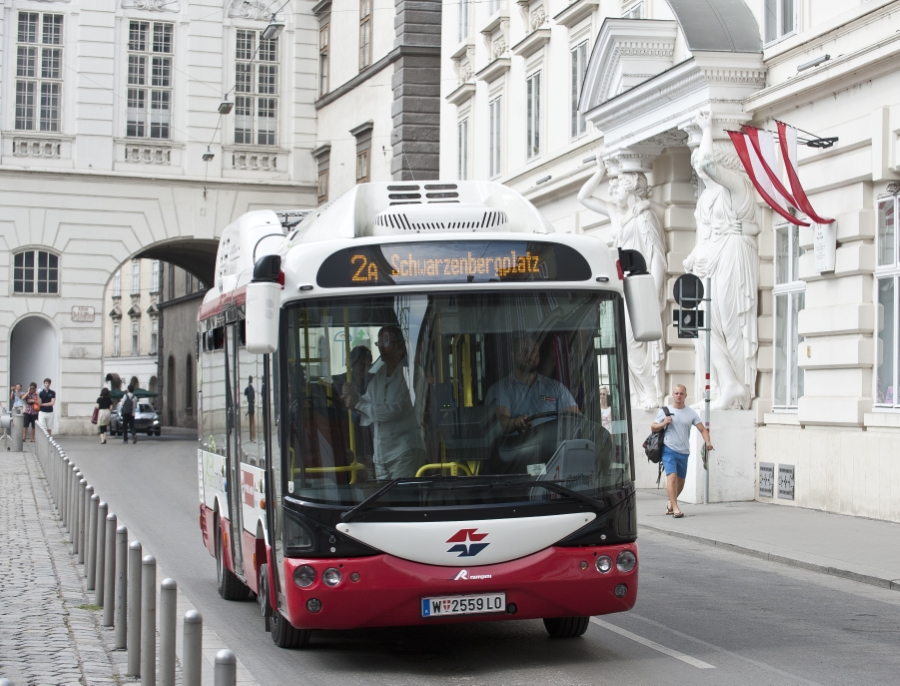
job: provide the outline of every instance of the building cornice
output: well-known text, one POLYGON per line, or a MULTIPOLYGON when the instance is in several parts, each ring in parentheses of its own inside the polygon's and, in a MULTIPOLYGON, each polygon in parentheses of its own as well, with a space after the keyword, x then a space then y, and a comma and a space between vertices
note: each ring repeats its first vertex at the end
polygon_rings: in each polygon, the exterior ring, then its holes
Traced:
POLYGON ((511 52, 515 55, 526 58, 532 55, 549 43, 551 36, 551 32, 550 28, 541 28, 533 31, 521 41, 511 48, 511 52))
POLYGON ((316 111, 331 104, 370 79, 401 58, 408 56, 432 56, 440 59, 441 50, 439 46, 414 46, 402 45, 397 47, 373 64, 340 86, 319 98, 314 104, 316 111))
POLYGON ((494 81, 505 74, 511 67, 511 58, 496 58, 486 66, 475 74, 476 79, 484 81, 489 83, 494 81))
POLYGON ((592 14, 600 6, 600 0, 577 0, 553 17, 555 23, 571 29, 580 22, 592 14))
POLYGON ((453 105, 460 106, 469 101, 474 96, 476 89, 476 84, 469 82, 462 84, 455 90, 446 96, 446 100, 453 105))

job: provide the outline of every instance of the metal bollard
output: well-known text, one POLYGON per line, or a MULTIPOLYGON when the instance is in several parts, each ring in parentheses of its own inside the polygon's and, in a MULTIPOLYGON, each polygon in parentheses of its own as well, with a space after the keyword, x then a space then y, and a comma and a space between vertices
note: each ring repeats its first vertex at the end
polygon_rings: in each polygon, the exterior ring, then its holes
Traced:
POLYGON ((184 615, 182 675, 183 686, 201 686, 202 644, 203 621, 200 613, 195 610, 190 610, 184 615))
POLYGON ((141 633, 141 686, 156 686, 156 559, 151 555, 145 555, 142 560, 141 619, 142 624, 141 633))
POLYGON ((79 532, 79 505, 83 478, 80 471, 76 471, 73 482, 72 505, 72 528, 71 532, 72 554, 76 556, 78 552, 79 532))
POLYGON ((63 458, 61 467, 60 482, 59 513, 64 529, 68 530, 68 524, 67 517, 68 513, 67 506, 68 480, 70 473, 70 465, 68 460, 63 458))
POLYGON ((3 678, 5 679, 0 679, 0 686, 14 686, 14 683, 10 680, 3 678))
POLYGON ((128 648, 126 676, 140 676, 141 660, 141 618, 142 552, 142 547, 139 541, 134 541, 129 544, 128 565, 128 604, 129 612, 127 628, 127 642, 128 648))
POLYGON ((108 507, 106 502, 100 502, 98 505, 96 545, 95 584, 95 605, 103 606, 104 598, 105 562, 105 543, 106 521, 108 507))
POLYGON ((175 657, 176 635, 177 589, 177 584, 172 578, 165 578, 160 587, 159 612, 159 686, 175 686, 175 657))
POLYGON ((105 560, 103 614, 103 620, 102 625, 108 627, 114 625, 115 584, 115 569, 116 565, 115 550, 117 519, 116 514, 108 514, 106 520, 105 545, 105 560))
POLYGON ((77 530, 77 523, 75 520, 76 507, 75 506, 77 497, 76 494, 76 488, 81 474, 73 463, 71 471, 69 482, 68 507, 68 520, 69 542, 74 544, 77 530))
POLYGON ((77 523, 76 530, 75 552, 77 552, 79 564, 84 564, 85 558, 85 542, 84 544, 86 527, 85 518, 85 507, 87 483, 86 479, 82 478, 79 482, 77 490, 76 510, 77 508, 76 519, 77 523))
POLYGON ((215 657, 214 676, 214 686, 236 686, 237 658, 231 650, 223 649, 217 652, 215 657))
POLYGON ((116 532, 116 581, 114 646, 115 650, 127 650, 127 582, 128 560, 128 534, 127 527, 119 525, 116 532))
POLYGON ((95 589, 97 549, 97 520, 99 505, 99 494, 91 494, 89 504, 88 531, 87 555, 85 575, 86 573, 86 590, 90 591, 95 589))
POLYGON ((84 574, 87 579, 88 576, 88 561, 91 551, 90 547, 91 529, 90 525, 91 507, 91 499, 93 496, 93 486, 87 485, 84 492, 83 505, 83 523, 82 546, 83 557, 80 556, 80 561, 84 563, 84 574))

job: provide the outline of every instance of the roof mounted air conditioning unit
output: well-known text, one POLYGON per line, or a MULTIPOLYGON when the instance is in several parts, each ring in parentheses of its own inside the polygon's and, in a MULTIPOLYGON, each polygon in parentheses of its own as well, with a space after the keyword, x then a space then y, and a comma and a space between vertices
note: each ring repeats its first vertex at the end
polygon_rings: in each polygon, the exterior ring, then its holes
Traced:
POLYGON ((429 232, 450 232, 454 231, 473 232, 483 231, 496 232, 504 232, 509 230, 507 213, 502 210, 480 207, 470 207, 459 205, 411 205, 397 206, 381 212, 375 217, 374 235, 390 235, 429 232))

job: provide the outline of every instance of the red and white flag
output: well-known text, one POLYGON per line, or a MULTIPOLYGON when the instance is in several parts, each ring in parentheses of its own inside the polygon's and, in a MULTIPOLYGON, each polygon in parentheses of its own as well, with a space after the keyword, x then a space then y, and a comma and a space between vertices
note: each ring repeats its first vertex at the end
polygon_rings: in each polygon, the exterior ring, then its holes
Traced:
POLYGON ((781 150, 796 207, 807 215, 810 219, 819 224, 829 224, 836 221, 832 218, 823 218, 815 212, 800 182, 798 171, 797 142, 797 129, 777 120, 781 150))

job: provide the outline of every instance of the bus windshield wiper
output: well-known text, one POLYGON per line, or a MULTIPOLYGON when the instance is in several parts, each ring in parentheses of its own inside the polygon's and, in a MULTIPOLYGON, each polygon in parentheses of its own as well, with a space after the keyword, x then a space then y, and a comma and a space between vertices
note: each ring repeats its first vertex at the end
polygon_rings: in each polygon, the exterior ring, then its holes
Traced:
POLYGON ((377 491, 367 498, 349 510, 341 514, 341 521, 346 523, 350 521, 359 514, 365 510, 369 509, 373 503, 391 490, 400 483, 409 480, 408 478, 397 478, 390 481, 377 491))

